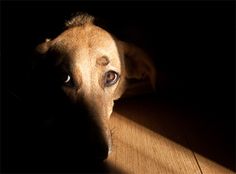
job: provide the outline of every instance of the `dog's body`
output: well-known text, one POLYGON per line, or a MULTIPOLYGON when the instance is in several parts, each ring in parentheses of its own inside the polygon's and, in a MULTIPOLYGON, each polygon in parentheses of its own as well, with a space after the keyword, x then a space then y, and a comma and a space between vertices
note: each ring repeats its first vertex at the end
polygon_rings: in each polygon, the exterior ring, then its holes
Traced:
MULTIPOLYGON (((119 40, 103 29, 93 24, 93 17, 83 14, 75 17, 66 23, 67 28, 64 32, 54 39, 50 40, 48 39, 37 47, 37 51, 40 55, 47 62, 47 69, 40 75, 45 75, 53 81, 53 88, 57 88, 68 102, 73 105, 73 112, 69 112, 64 115, 68 116, 70 114, 74 115, 74 119, 71 126, 76 126, 75 120, 79 122, 78 127, 82 125, 87 137, 80 141, 89 144, 89 148, 94 155, 100 159, 105 159, 111 150, 111 136, 108 121, 113 109, 113 105, 114 101, 121 97, 124 92, 128 89, 133 92, 134 88, 145 82, 145 84, 154 87, 155 83, 155 71, 153 65, 147 55, 140 49, 132 45, 119 40), (139 81, 129 86, 128 82, 131 78, 139 81), (85 119, 88 124, 85 126, 83 122, 85 119), (97 149, 94 152, 93 148, 97 149)), ((58 109, 67 105, 59 104, 58 109)), ((63 120, 68 118, 64 117, 63 120)))

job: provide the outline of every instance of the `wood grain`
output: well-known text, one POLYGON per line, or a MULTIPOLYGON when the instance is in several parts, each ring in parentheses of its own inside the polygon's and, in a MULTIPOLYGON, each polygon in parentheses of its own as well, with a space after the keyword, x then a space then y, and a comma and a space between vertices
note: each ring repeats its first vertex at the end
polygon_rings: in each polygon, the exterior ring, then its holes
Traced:
POLYGON ((202 171, 202 173, 207 174, 234 174, 236 173, 220 165, 215 162, 212 161, 202 156, 203 155, 196 154, 196 157, 198 161, 200 167, 202 171))
POLYGON ((113 147, 112 152, 108 159, 105 161, 108 166, 113 166, 109 168, 109 173, 114 173, 155 174, 209 174, 230 174, 234 172, 199 154, 193 151, 191 147, 191 139, 186 138, 189 134, 181 119, 172 108, 158 107, 152 105, 152 102, 148 103, 134 101, 121 104, 111 116, 110 124, 110 128, 112 131, 113 147), (164 117, 168 119, 162 119, 164 117))
POLYGON ((120 115, 116 113, 113 114, 111 122, 115 129, 114 136, 114 146, 113 151, 107 162, 112 164, 116 166, 116 168, 120 168, 126 173, 178 173, 182 174, 186 173, 193 173, 197 174, 201 172, 200 171, 197 165, 192 152, 182 146, 177 144, 158 134, 120 115))

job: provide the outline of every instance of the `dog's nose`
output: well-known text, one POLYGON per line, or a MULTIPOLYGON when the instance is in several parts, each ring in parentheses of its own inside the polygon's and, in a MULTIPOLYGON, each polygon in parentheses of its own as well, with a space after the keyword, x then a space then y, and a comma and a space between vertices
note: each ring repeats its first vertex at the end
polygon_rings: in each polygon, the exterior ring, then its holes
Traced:
POLYGON ((96 159, 99 160, 105 160, 108 156, 109 148, 107 144, 103 143, 100 142, 100 143, 96 145, 94 154, 96 159))
POLYGON ((93 131, 92 130, 90 137, 91 138, 90 140, 91 146, 90 151, 89 149, 91 155, 97 160, 104 160, 108 157, 111 145, 110 140, 109 142, 110 137, 108 137, 104 131, 98 129, 93 131))

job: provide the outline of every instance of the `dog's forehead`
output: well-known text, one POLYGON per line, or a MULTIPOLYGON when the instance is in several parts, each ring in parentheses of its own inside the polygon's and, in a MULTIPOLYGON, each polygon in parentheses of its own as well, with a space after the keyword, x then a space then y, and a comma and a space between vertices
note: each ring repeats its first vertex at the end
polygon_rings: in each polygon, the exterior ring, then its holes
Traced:
POLYGON ((109 61, 117 61, 117 56, 119 56, 118 50, 115 39, 113 38, 111 34, 101 28, 98 27, 93 25, 87 25, 83 26, 70 28, 58 36, 55 40, 55 46, 59 52, 63 54, 67 54, 71 59, 84 59, 84 57, 90 57, 90 59, 97 59, 104 56, 109 58, 109 61))

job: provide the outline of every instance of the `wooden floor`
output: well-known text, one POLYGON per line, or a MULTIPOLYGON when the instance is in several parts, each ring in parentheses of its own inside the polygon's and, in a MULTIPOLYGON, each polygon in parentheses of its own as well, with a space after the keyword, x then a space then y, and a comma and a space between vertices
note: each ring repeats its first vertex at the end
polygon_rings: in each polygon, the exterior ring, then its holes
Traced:
MULTIPOLYGON (((113 145, 112 153, 106 161, 105 161, 108 166, 109 173, 117 173, 154 174, 186 174, 228 174, 235 173, 233 170, 220 164, 207 156, 205 156, 194 151, 195 139, 195 135, 191 130, 191 134, 188 130, 193 129, 191 124, 189 128, 181 118, 186 118, 181 116, 182 112, 179 112, 176 108, 159 103, 153 104, 153 102, 142 101, 132 100, 134 101, 121 102, 116 105, 115 110, 111 118, 110 127, 112 131, 113 145)), ((216 149, 209 147, 209 151, 213 150, 213 153, 217 156, 218 152, 214 151, 216 149)), ((220 158, 222 161, 228 157, 221 154, 220 158)))

